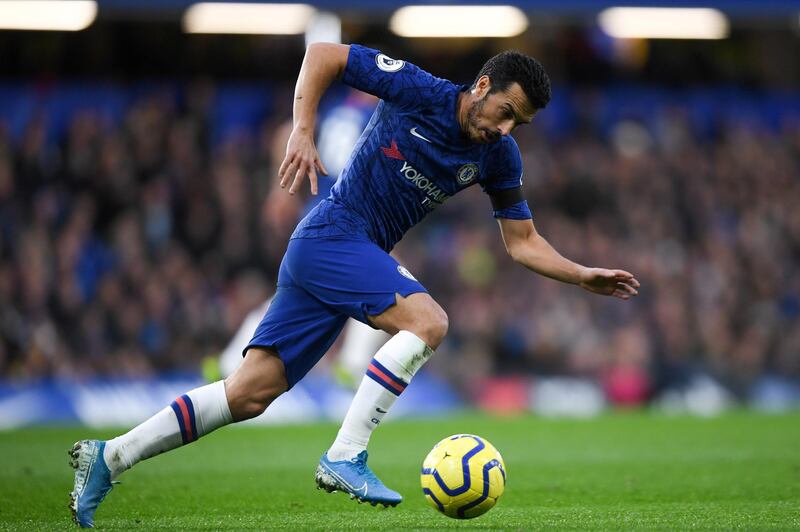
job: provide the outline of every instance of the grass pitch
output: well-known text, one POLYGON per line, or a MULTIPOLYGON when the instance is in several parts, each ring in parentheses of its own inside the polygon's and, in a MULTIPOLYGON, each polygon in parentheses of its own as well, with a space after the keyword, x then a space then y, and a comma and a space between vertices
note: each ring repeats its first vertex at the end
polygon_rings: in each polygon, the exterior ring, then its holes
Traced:
MULTIPOLYGON (((404 494, 405 501, 393 510, 357 504, 341 493, 330 494, 314 489, 314 472, 319 456, 336 435, 334 424, 290 427, 232 427, 221 430, 189 446, 142 463, 125 474, 95 515, 98 529, 188 529, 384 529, 483 528, 517 530, 542 529, 747 529, 800 530, 800 414, 765 416, 739 412, 710 420, 642 414, 616 414, 589 420, 551 420, 528 417, 502 418, 468 415, 443 420, 397 421, 381 427, 372 438, 370 465, 387 484, 404 494), (486 515, 470 521, 453 521, 430 508, 420 492, 419 477, 420 463, 434 443, 446 435, 462 432, 476 433, 490 440, 503 454, 508 470, 508 486, 497 506, 486 515)), ((73 479, 66 452, 75 440, 87 437, 110 437, 118 431, 94 432, 78 428, 41 428, 0 433, 0 529, 49 530, 72 528, 67 502, 73 479)))

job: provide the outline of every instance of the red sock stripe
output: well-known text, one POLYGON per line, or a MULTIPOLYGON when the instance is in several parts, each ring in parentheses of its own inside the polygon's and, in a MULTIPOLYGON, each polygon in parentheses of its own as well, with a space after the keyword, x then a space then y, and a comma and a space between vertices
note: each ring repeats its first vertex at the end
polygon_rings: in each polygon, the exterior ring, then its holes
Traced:
POLYGON ((373 363, 370 363, 367 369, 377 376, 387 385, 398 392, 398 393, 402 392, 405 388, 396 382, 373 363))
POLYGON ((176 399, 175 401, 178 405, 180 409, 186 429, 186 438, 188 442, 192 442, 196 439, 195 434, 195 429, 191 422, 188 406, 182 396, 176 399))

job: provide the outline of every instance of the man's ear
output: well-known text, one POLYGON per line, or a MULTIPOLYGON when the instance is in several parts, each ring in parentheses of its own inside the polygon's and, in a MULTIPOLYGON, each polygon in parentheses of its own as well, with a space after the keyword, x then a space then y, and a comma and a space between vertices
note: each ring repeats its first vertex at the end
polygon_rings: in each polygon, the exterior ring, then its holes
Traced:
POLYGON ((491 80, 487 75, 483 75, 476 81, 475 86, 472 92, 478 98, 482 98, 490 91, 491 87, 491 80))

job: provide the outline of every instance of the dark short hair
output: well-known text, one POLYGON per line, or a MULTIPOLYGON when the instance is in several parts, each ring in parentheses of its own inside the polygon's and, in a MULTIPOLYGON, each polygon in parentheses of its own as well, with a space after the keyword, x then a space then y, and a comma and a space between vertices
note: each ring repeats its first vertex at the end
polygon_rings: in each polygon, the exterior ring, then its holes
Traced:
POLYGON ((536 109, 544 108, 551 99, 551 87, 550 80, 542 65, 535 59, 521 52, 510 50, 498 54, 491 58, 484 64, 473 83, 473 89, 479 78, 486 74, 491 81, 490 93, 506 90, 512 82, 517 82, 523 90, 532 106, 536 109))

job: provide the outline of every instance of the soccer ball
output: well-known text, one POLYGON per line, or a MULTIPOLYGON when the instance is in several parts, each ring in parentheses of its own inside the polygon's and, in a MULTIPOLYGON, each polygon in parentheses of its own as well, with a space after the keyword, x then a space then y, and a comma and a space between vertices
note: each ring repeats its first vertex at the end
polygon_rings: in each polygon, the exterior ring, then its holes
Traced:
POLYGON ((480 516, 492 508, 504 491, 506 480, 505 464, 499 452, 485 439, 471 434, 457 434, 444 439, 437 443, 424 460, 421 473, 421 486, 427 500, 431 506, 449 517, 459 519, 468 519, 480 516))

